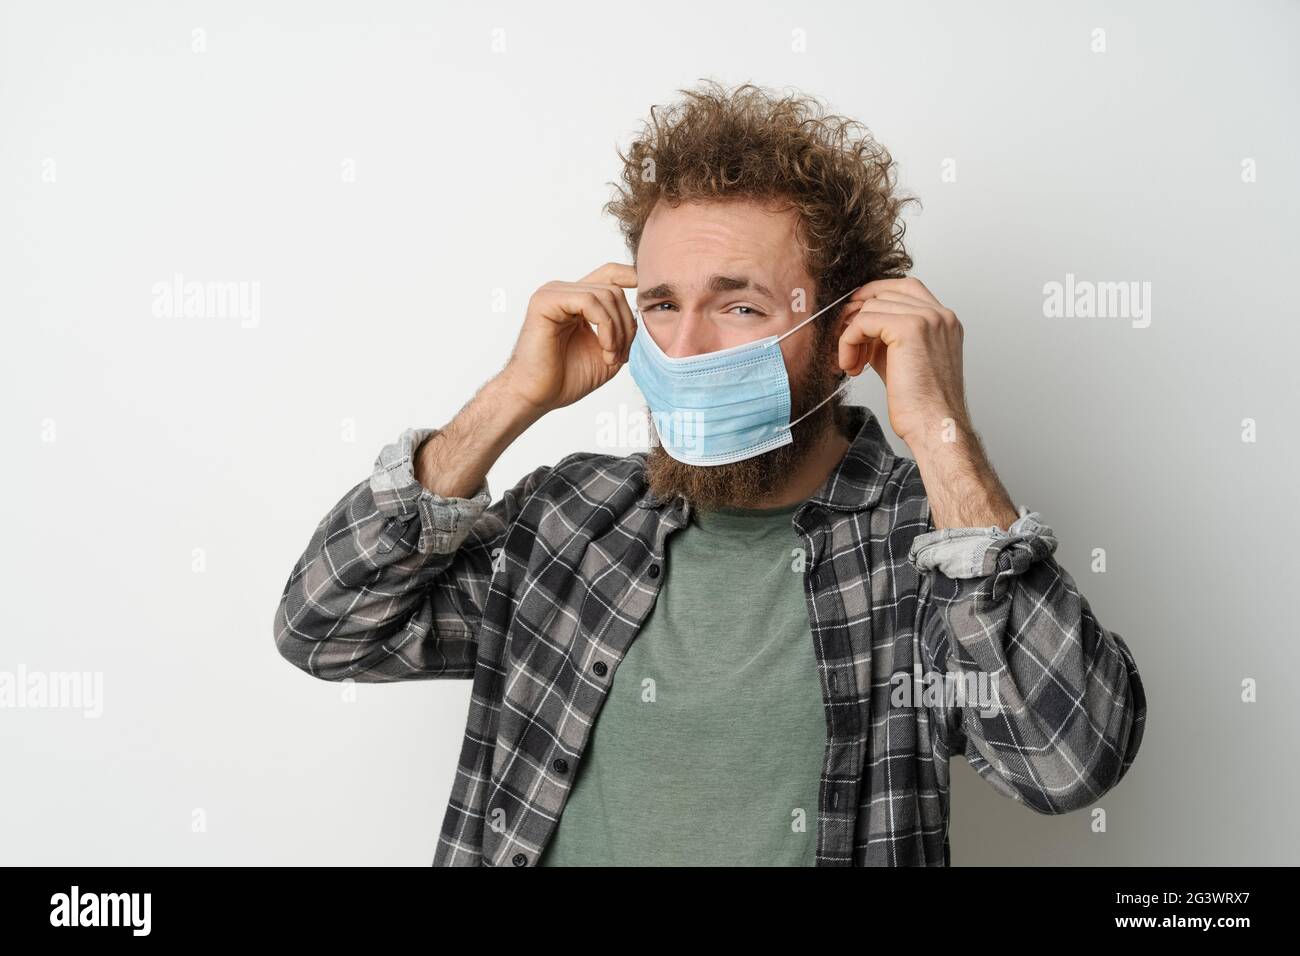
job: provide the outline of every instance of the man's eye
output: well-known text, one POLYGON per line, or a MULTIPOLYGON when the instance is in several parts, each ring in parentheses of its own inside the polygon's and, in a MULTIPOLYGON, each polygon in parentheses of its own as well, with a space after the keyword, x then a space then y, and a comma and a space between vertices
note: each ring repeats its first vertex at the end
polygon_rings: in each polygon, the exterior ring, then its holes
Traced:
POLYGON ((762 313, 754 307, 743 305, 737 305, 730 308, 733 309, 744 309, 749 311, 744 314, 753 315, 761 315, 762 313))

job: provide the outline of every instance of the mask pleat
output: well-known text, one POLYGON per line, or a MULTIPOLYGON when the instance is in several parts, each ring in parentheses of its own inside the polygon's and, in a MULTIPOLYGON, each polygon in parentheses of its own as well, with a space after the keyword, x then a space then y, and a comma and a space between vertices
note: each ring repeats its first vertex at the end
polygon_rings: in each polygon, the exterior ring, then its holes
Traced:
POLYGON ((789 424, 790 401, 789 386, 781 350, 760 340, 745 347, 709 355, 706 362, 671 360, 642 338, 649 335, 641 325, 632 344, 629 368, 653 414, 656 430, 665 449, 676 458, 743 460, 782 444, 780 437, 789 424))

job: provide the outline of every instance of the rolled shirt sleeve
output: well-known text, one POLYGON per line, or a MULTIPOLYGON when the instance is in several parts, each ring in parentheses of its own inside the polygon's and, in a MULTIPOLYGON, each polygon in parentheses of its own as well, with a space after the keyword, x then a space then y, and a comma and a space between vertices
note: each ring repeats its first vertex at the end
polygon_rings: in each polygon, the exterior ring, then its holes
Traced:
POLYGON ((985 678, 996 689, 997 707, 962 706, 945 699, 940 720, 950 753, 964 753, 972 767, 1001 793, 1042 813, 1063 813, 1089 805, 1117 783, 1133 763, 1141 741, 1146 711, 1144 690, 1132 654, 1122 637, 1100 625, 1070 574, 1054 559, 1058 539, 1039 513, 1021 507, 1019 518, 1005 531, 997 527, 936 529, 917 536, 909 550, 908 561, 927 578, 917 624, 924 655, 936 672, 956 672, 966 686, 985 678))
MULTIPOLYGON (((399 435, 396 441, 382 447, 368 482, 376 508, 387 517, 409 521, 419 518, 420 533, 416 549, 422 555, 453 553, 463 544, 471 529, 491 502, 491 494, 486 478, 471 498, 445 497, 434 493, 419 483, 414 474, 414 456, 421 444, 438 431, 431 428, 408 428, 399 435)), ((390 551, 394 543, 390 535, 386 542, 390 551)))
POLYGON ((539 467, 493 504, 486 479, 469 499, 434 494, 416 480, 413 464, 416 451, 437 429, 409 428, 380 450, 369 476, 356 483, 323 517, 290 574, 275 614, 275 641, 281 655, 301 669, 323 680, 389 681, 473 676, 477 651, 477 635, 498 552, 508 528, 523 503, 551 469, 539 467))
MULTIPOLYGON (((950 578, 985 577, 996 569, 999 552, 1009 544, 1011 538, 1051 538, 1051 529, 1041 522, 1041 515, 1021 505, 1018 519, 1005 531, 995 526, 936 529, 917 536, 910 547, 908 561, 919 571, 938 570, 950 578)), ((1050 547, 1045 539, 1044 546, 1054 550, 1056 542, 1052 537, 1050 547)))

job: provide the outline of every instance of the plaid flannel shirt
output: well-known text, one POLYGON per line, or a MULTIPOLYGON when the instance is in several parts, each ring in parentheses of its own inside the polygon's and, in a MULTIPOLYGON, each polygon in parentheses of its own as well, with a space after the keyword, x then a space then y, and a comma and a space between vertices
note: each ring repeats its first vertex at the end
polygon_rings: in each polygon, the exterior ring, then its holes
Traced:
MULTIPOLYGON (((828 725, 817 814, 817 865, 949 865, 949 757, 962 755, 997 791, 1045 815, 1073 811, 1096 801, 1125 775, 1139 749, 1147 706, 1134 659, 1120 635, 1101 627, 1069 574, 1055 561, 1053 531, 1022 507, 1012 527, 934 529, 916 462, 893 454, 871 410, 849 406, 854 441, 824 485, 793 516, 805 553, 804 589, 828 725), (942 693, 894 699, 898 688, 947 671, 960 676, 996 675, 997 709, 942 693)), ((288 579, 274 622, 276 647, 284 658, 318 679, 378 682, 462 677, 474 683, 458 766, 433 865, 534 866, 556 826, 616 669, 656 601, 668 536, 688 522, 685 499, 657 500, 644 480, 645 452, 621 457, 579 452, 531 472, 493 504, 486 481, 472 498, 444 498, 419 485, 413 474, 413 452, 436 429, 408 429, 379 455, 373 474, 354 487, 324 516, 288 579)))

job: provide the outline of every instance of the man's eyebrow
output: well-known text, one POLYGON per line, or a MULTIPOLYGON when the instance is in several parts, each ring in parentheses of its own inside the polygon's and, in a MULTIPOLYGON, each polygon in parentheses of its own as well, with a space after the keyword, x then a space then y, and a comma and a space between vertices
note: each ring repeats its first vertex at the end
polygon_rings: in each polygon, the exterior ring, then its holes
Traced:
MULTIPOLYGON (((771 299, 777 298, 765 285, 747 277, 716 274, 709 279, 706 287, 709 292, 716 293, 750 289, 771 299)), ((662 283, 636 295, 638 299, 647 299, 670 298, 676 295, 676 287, 670 283, 662 283)))

